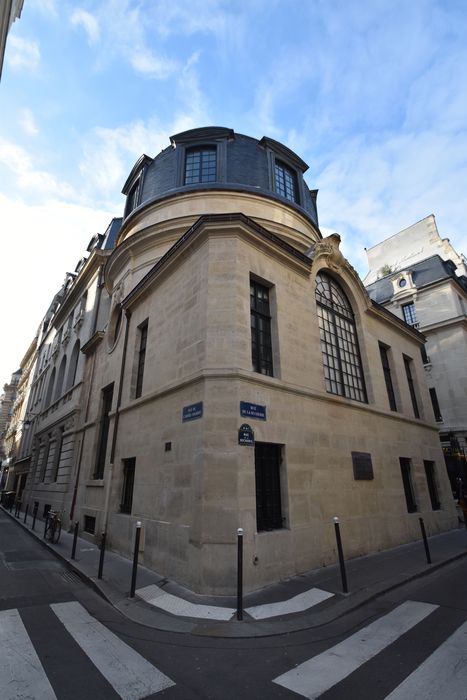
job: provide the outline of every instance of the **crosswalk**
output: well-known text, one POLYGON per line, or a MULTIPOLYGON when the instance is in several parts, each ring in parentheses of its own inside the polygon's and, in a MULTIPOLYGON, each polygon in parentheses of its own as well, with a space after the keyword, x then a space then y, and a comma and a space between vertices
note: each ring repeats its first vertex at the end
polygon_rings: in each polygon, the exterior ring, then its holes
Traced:
MULTIPOLYGON (((440 606, 412 601, 407 601, 334 646, 304 662, 274 679, 275 683, 310 700, 318 698, 357 671, 367 662, 376 657, 435 611, 440 606)), ((412 673, 395 688, 384 700, 467 700, 467 623, 464 623, 447 639, 412 673)))
MULTIPOLYGON (((92 663, 123 700, 140 700, 174 685, 172 680, 149 662, 88 613, 79 602, 68 602, 49 605, 50 609, 60 621, 67 632, 81 648, 92 663)), ((34 700, 58 700, 17 609, 0 611, 0 700, 13 700, 34 698, 34 700)))
MULTIPOLYGON (((241 693, 242 697, 269 697, 272 686, 288 697, 322 698, 370 698, 380 700, 467 700, 467 622, 454 614, 439 637, 435 636, 430 645, 404 668, 398 662, 408 644, 424 647, 413 640, 426 638, 427 630, 435 630, 441 619, 446 620, 446 609, 427 602, 406 601, 348 636, 343 640, 276 677, 265 680, 264 693, 252 695, 241 693), (366 687, 363 695, 349 690, 352 684, 360 683, 370 676, 378 666, 388 683, 374 695, 371 686, 366 687), (391 660, 397 657, 396 665, 391 667, 391 660)), ((66 687, 58 685, 49 657, 59 653, 58 645, 63 645, 76 660, 76 649, 80 650, 81 656, 79 673, 94 674, 94 682, 105 684, 104 695, 97 693, 95 697, 119 697, 123 700, 142 700, 172 688, 175 682, 95 618, 77 601, 51 604, 40 608, 43 621, 54 630, 46 655, 41 647, 42 640, 31 627, 32 616, 16 609, 0 611, 0 700, 62 700, 70 697, 66 687)), ((186 698, 183 682, 179 677, 171 697, 186 698)), ((69 683, 76 683, 71 666, 69 683)), ((180 648, 180 658, 184 658, 184 651, 180 648)), ((199 648, 197 656, 203 653, 199 648)), ((244 653, 251 654, 251 648, 244 653)))

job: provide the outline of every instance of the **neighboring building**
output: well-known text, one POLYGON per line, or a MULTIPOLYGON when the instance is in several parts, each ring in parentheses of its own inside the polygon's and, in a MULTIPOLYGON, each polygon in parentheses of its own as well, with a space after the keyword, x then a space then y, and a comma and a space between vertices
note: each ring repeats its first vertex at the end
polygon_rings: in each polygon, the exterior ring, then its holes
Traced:
POLYGON ((18 386, 21 376, 21 370, 18 370, 12 374, 11 381, 3 386, 3 393, 0 397, 0 469, 0 491, 4 490, 8 479, 8 474, 12 460, 11 449, 11 440, 6 438, 9 434, 9 428, 13 413, 13 407, 16 397, 18 386))
POLYGON ((434 418, 437 422, 449 472, 453 491, 457 492, 459 476, 467 486, 466 454, 467 455, 467 270, 465 255, 456 253, 448 239, 441 239, 436 226, 435 217, 431 215, 367 251, 370 269, 365 281, 370 297, 419 330, 427 337, 422 356, 428 383, 434 418))
POLYGON ((95 235, 88 247, 89 257, 80 260, 74 273, 67 273, 63 286, 54 299, 43 321, 37 347, 37 361, 26 418, 29 427, 21 447, 21 458, 24 464, 29 465, 29 474, 23 499, 39 504, 39 516, 45 516, 49 509, 63 511, 67 518, 72 519, 75 496, 74 483, 74 471, 79 458, 79 441, 82 411, 86 412, 85 377, 85 358, 80 349, 94 334, 99 324, 104 325, 102 318, 108 318, 108 299, 102 289, 103 269, 121 220, 117 219, 111 223, 105 235, 95 235))
POLYGON ((303 175, 308 166, 284 145, 265 137, 258 141, 225 128, 209 127, 174 135, 169 146, 154 158, 143 155, 134 166, 123 189, 127 199, 123 221, 118 223, 115 245, 95 249, 62 294, 39 344, 38 368, 29 406, 35 420, 28 502, 38 501, 41 516, 50 506, 62 509, 65 526, 77 520, 88 538, 96 542, 105 530, 109 547, 131 557, 136 521, 141 521, 140 563, 199 592, 233 593, 235 581, 237 527, 244 527, 245 589, 250 590, 337 560, 333 516, 341 519, 346 556, 356 556, 418 538, 420 514, 432 534, 456 526, 457 520, 419 352, 425 337, 370 299, 358 276, 340 252, 338 234, 322 239, 318 224, 315 192, 307 187, 303 175), (81 352, 75 380, 64 385, 63 363, 79 338, 81 352), (64 340, 67 327, 73 328, 83 290, 88 290, 86 310, 91 322, 64 340), (101 287, 98 271, 104 265, 101 287))
POLYGON ((3 63, 6 46, 7 36, 13 22, 20 17, 24 0, 3 0, 0 3, 0 80, 2 72, 3 63))
POLYGON ((36 358, 37 335, 27 351, 20 364, 19 379, 17 384, 14 402, 11 408, 11 416, 5 432, 5 437, 4 441, 6 454, 8 455, 8 477, 5 481, 4 487, 5 491, 14 491, 16 500, 21 500, 22 495, 26 482, 29 466, 28 460, 20 460, 20 450, 25 441, 24 431, 27 427, 25 416, 36 358))

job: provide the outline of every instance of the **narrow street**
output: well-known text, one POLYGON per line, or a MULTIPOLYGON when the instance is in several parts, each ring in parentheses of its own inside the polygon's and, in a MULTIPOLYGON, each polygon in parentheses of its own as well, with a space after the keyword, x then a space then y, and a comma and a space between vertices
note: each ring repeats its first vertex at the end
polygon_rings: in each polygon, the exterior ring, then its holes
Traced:
POLYGON ((104 699, 171 698, 175 700, 257 698, 307 698, 371 700, 465 700, 467 683, 467 604, 465 599, 466 561, 462 559, 357 609, 325 626, 294 633, 259 638, 231 639, 162 632, 127 620, 4 513, 0 511, 0 697, 4 700, 33 698, 39 700, 79 700, 86 697, 104 699))

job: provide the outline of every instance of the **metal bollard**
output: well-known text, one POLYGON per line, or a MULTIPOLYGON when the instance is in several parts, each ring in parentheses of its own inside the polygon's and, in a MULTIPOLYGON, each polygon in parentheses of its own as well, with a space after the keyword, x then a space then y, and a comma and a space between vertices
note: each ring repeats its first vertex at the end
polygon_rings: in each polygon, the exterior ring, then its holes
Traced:
POLYGON ((35 502, 35 504, 33 510, 33 517, 32 528, 31 528, 34 532, 38 508, 38 502, 35 502))
POLYGON ((104 560, 106 541, 106 532, 104 531, 101 536, 101 542, 100 555, 99 562, 98 575, 98 579, 102 579, 103 571, 104 560))
POLYGON ((136 582, 137 571, 139 550, 139 546, 141 530, 141 522, 137 520, 136 525, 135 541, 133 563, 130 595, 129 597, 133 598, 135 594, 136 582))
POLYGON ((346 575, 344 557, 341 537, 340 532, 339 517, 333 517, 336 539, 338 552, 341 575, 343 591, 345 593, 349 592, 348 591, 347 579, 346 575))
POLYGON ((237 531, 237 620, 243 620, 243 535, 244 533, 243 528, 238 528, 237 531))
POLYGON ((29 506, 29 504, 26 504, 25 512, 24 517, 23 523, 26 524, 28 512, 29 506))
POLYGON ((76 521, 75 524, 74 529, 73 542, 72 546, 71 559, 74 560, 75 558, 77 542, 79 525, 79 521, 76 521))
POLYGON ((422 517, 419 517, 419 521, 423 540, 427 562, 428 564, 432 564, 429 548, 426 532, 423 519, 422 517))

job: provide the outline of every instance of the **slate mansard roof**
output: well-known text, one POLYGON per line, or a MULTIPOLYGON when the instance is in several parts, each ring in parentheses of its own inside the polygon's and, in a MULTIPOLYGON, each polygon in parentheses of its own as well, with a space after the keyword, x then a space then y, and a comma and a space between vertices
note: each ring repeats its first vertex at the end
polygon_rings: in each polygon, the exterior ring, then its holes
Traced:
MULTIPOLYGON (((450 278, 460 285, 465 292, 467 292, 467 277, 463 276, 457 276, 455 272, 457 266, 450 260, 443 260, 439 255, 434 255, 409 267, 414 285, 419 289, 430 285, 436 282, 450 278)), ((392 282, 395 276, 403 272, 403 268, 396 273, 390 274, 374 282, 366 287, 368 293, 371 299, 381 304, 389 301, 394 295, 394 288, 392 282)))
POLYGON ((264 137, 260 140, 241 134, 237 134, 231 129, 220 127, 204 127, 183 132, 170 137, 170 145, 154 158, 142 154, 127 179, 122 191, 127 197, 126 217, 135 209, 164 198, 192 191, 203 190, 231 190, 244 191, 268 196, 299 210, 318 228, 318 218, 316 204, 317 191, 309 189, 303 178, 303 174, 308 168, 307 164, 287 147, 272 139, 264 137), (185 155, 188 149, 198 147, 215 147, 217 152, 217 169, 215 181, 192 184, 184 184, 185 155), (275 191, 274 166, 278 161, 295 173, 298 193, 297 202, 290 201, 275 191), (128 201, 138 185, 137 202, 136 206, 128 206, 128 201))

